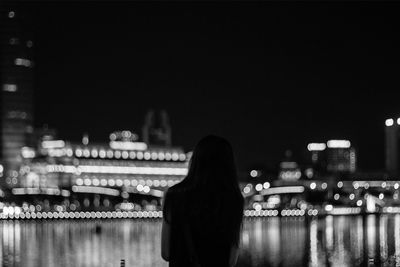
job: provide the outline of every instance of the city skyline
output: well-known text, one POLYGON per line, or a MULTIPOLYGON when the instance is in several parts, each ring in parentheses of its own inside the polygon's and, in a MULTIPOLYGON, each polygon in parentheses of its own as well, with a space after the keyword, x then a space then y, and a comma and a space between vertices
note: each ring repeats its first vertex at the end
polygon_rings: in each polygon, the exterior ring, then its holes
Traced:
POLYGON ((191 263, 195 265, 225 265, 246 266, 331 266, 400 265, 400 122, 398 74, 400 58, 397 20, 400 3, 268 2, 246 2, 87 1, 83 2, 7 0, 0 2, 0 256, 3 266, 115 266, 162 266, 191 263), (233 159, 231 145, 236 156, 236 165, 233 159))
POLYGON ((398 67, 396 60, 399 55, 395 48, 399 40, 395 33, 397 28, 393 22, 398 5, 394 3, 380 5, 369 3, 354 5, 336 4, 320 5, 316 3, 301 4, 255 3, 248 4, 238 3, 193 3, 176 5, 169 3, 124 3, 112 6, 102 3, 57 5, 46 3, 35 7, 37 29, 41 30, 35 34, 36 74, 35 126, 46 124, 57 129, 62 138, 78 141, 86 131, 92 140, 104 141, 114 129, 128 129, 140 133, 144 115, 149 108, 166 109, 171 119, 173 144, 182 146, 189 151, 202 136, 212 132, 227 137, 233 144, 239 166, 245 168, 255 163, 274 168, 283 157, 286 149, 293 149, 295 160, 305 158, 306 146, 309 142, 324 142, 330 139, 349 139, 358 152, 358 166, 362 169, 384 169, 384 119, 400 115, 396 101, 400 93, 393 91, 398 85, 394 74, 398 67))

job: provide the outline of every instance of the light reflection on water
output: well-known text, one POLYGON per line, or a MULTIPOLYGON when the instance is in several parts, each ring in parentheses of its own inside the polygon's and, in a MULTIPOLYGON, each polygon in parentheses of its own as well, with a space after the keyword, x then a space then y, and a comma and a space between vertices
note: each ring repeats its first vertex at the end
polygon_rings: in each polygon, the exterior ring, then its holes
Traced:
POLYGON ((0 255, 2 259, 2 266, 46 267, 55 266, 120 266, 120 260, 125 258, 126 266, 152 267, 157 266, 167 266, 160 257, 160 236, 161 226, 160 221, 133 221, 123 220, 117 221, 113 220, 100 222, 88 221, 46 221, 42 222, 26 221, 6 221, 0 222, 1 233, 0 238, 0 255), (96 225, 101 225, 101 230, 96 233, 96 225))
POLYGON ((400 266, 400 215, 369 215, 367 216, 330 216, 316 220, 310 220, 306 218, 276 218, 254 219, 246 221, 243 229, 242 248, 239 260, 239 266, 306 266, 310 267, 319 266, 400 266), (258 241, 257 235, 262 236, 262 242, 258 241))
MULTIPOLYGON (((369 215, 367 216, 348 216, 328 217, 316 220, 304 218, 273 218, 249 219, 244 222, 242 236, 242 246, 239 259, 238 266, 308 266, 400 266, 400 215, 385 215, 379 216, 369 215)), ((126 266, 144 267, 163 266, 168 266, 160 257, 160 241, 161 221, 110 220, 109 221, 0 221, 0 250, 1 266, 25 266, 29 267, 72 266, 119 266, 120 259, 126 259, 126 266), (101 230, 96 232, 96 226, 100 226, 101 230)))

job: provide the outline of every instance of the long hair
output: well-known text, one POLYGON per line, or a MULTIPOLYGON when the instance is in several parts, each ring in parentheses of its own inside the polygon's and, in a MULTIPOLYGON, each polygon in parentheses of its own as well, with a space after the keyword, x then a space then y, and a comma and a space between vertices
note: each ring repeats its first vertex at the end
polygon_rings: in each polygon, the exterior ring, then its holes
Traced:
POLYGON ((206 217, 210 224, 222 230, 225 234, 227 241, 232 245, 238 245, 240 231, 243 215, 243 197, 239 187, 235 161, 232 148, 228 141, 223 138, 217 136, 209 135, 200 140, 194 149, 190 162, 188 174, 182 183, 182 188, 193 196, 190 209, 202 218, 206 217))

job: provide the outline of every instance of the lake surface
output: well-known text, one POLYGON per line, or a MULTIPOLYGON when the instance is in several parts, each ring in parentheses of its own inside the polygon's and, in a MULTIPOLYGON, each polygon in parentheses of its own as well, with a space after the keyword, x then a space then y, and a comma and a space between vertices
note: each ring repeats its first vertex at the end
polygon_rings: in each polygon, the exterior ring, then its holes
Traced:
MULTIPOLYGON (((366 216, 329 216, 321 219, 293 218, 268 218, 246 219, 243 228, 241 249, 238 266, 392 266, 400 266, 400 215, 366 216)), ((130 220, 117 220, 93 221, 86 220, 32 221, 0 221, 0 252, 1 266, 47 267, 60 266, 111 266, 115 267, 120 266, 120 260, 125 258, 126 266, 144 267, 167 266, 160 256, 160 242, 161 220, 130 220)))

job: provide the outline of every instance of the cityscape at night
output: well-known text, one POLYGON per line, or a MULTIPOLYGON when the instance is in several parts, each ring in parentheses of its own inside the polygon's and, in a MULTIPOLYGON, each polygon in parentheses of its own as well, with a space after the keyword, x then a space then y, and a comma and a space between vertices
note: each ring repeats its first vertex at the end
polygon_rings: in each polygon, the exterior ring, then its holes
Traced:
MULTIPOLYGON (((215 2, 124 1, 115 3, 104 1, 46 2, 4 1, 0 6, 0 266, 169 266, 161 257, 161 232, 164 200, 168 189, 182 182, 188 174, 195 143, 208 134, 222 135, 233 145, 240 192, 245 200, 237 266, 400 266, 400 130, 399 81, 396 75, 399 69, 399 29, 396 22, 400 5, 395 2, 300 2, 295 1, 215 2)), ((211 184, 221 193, 225 190, 211 184)))

